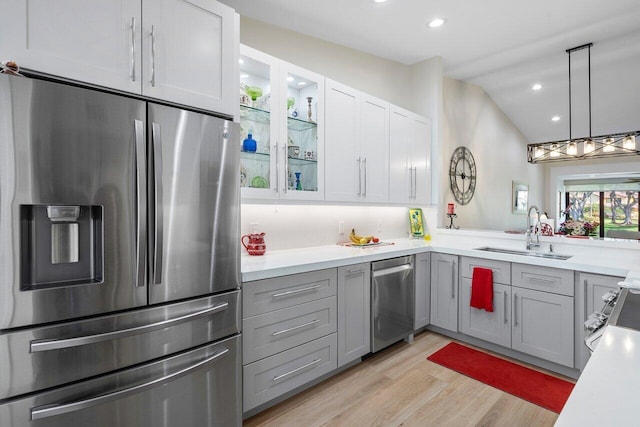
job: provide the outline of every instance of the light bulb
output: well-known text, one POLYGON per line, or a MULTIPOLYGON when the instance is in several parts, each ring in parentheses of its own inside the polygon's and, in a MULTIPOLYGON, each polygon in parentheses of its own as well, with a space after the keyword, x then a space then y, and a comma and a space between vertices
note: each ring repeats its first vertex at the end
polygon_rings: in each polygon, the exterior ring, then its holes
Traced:
POLYGON ((595 149, 595 145, 593 141, 594 140, 588 139, 584 141, 584 154, 592 153, 595 149))
POLYGON ((573 141, 568 143, 566 151, 567 155, 573 155, 573 156, 577 155, 577 143, 573 141))
POLYGON ((623 148, 626 150, 635 150, 636 148, 635 136, 633 135, 629 135, 623 139, 623 148))
POLYGON ((551 144, 550 149, 550 157, 559 157, 560 153, 558 149, 558 145, 556 144, 551 144))
POLYGON ((534 156, 534 158, 539 159, 543 157, 544 155, 544 150, 542 147, 538 146, 539 147, 535 147, 534 156))
POLYGON ((604 146, 603 147, 603 152, 611 152, 615 151, 615 147, 614 145, 615 139, 610 137, 609 138, 605 138, 603 141, 604 146))

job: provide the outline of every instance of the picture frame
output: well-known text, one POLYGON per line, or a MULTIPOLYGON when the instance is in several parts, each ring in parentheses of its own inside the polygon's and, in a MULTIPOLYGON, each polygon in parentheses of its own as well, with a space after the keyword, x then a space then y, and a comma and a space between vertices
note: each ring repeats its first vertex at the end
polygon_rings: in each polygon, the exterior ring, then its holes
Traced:
POLYGON ((423 213, 421 208, 409 208, 410 233, 411 237, 424 237, 424 226, 423 213))
POLYGON ((528 207, 528 185, 522 182, 512 181, 512 213, 517 214, 526 214, 528 207))

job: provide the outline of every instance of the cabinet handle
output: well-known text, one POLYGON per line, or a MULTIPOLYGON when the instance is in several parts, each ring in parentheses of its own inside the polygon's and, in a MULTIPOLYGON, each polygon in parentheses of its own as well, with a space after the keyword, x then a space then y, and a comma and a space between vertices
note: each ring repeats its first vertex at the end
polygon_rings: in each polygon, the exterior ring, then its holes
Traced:
POLYGON ((504 321, 505 325, 508 321, 507 314, 507 302, 508 304, 507 297, 507 293, 508 292, 504 291, 503 296, 503 302, 504 306, 503 307, 504 317, 504 321))
POLYGON ((410 174, 410 178, 409 176, 410 182, 410 190, 409 199, 412 199, 413 191, 413 168, 411 167, 408 168, 410 174))
POLYGON ((316 359, 311 362, 301 366, 286 373, 275 377, 273 379, 274 382, 278 381, 281 379, 305 369, 314 365, 320 362, 321 362, 322 359, 316 359))
POLYGON ((413 194, 413 199, 415 200, 417 197, 417 167, 414 167, 413 170, 414 171, 413 175, 414 179, 413 194))
POLYGON ((588 291, 588 287, 587 289, 588 282, 586 278, 584 281, 584 288, 582 292, 583 297, 584 301, 583 300, 584 311, 582 317, 583 317, 583 321, 586 321, 587 317, 592 313, 587 313, 588 308, 587 303, 588 291))
POLYGON ((363 195, 361 194, 362 182, 362 164, 361 159, 359 156, 356 160, 358 164, 358 190, 357 195, 359 196, 363 195))
POLYGON ((365 198, 367 194, 367 161, 366 156, 363 160, 364 179, 364 189, 362 194, 365 198))
POLYGON ((276 160, 275 169, 275 178, 276 176, 275 183, 274 192, 277 193, 279 192, 279 161, 277 140, 276 143, 272 146, 272 150, 275 154, 275 162, 276 160))
POLYGON ((314 320, 294 327, 272 333, 272 336, 277 336, 283 334, 312 325, 319 322, 318 320, 314 320))
POLYGON ((452 293, 451 295, 452 299, 455 299, 455 262, 453 261, 451 261, 452 269, 452 274, 451 289, 452 293))
MULTIPOLYGON (((288 166, 287 146, 285 145, 281 148, 283 148, 283 152, 284 164, 284 173, 285 179, 288 184, 289 164, 288 166)), ((283 193, 287 194, 288 190, 288 185, 284 185, 283 188, 283 193)))
POLYGON ((131 44, 131 48, 130 50, 131 56, 130 60, 131 64, 131 81, 135 82, 136 79, 135 74, 135 45, 136 37, 135 26, 136 22, 135 17, 132 17, 130 26, 131 44))
POLYGON ((514 304, 513 308, 514 322, 514 326, 516 327, 518 326, 517 307, 517 301, 518 295, 514 293, 513 304, 514 304))
POLYGON ((529 279, 530 280, 542 282, 547 283, 556 283, 558 279, 552 278, 546 278, 542 276, 539 276, 531 274, 525 274, 525 277, 529 279))
POLYGON ((352 274, 364 271, 364 268, 357 268, 355 269, 349 269, 348 272, 350 274, 352 274))
POLYGON ((150 83, 152 87, 155 87, 155 53, 156 49, 155 44, 155 29, 153 25, 152 24, 150 33, 151 39, 151 78, 150 83))
POLYGON ((276 298, 288 296, 304 292, 312 291, 321 287, 320 285, 316 285, 305 288, 303 288, 295 290, 274 294, 273 293, 272 298, 276 298))

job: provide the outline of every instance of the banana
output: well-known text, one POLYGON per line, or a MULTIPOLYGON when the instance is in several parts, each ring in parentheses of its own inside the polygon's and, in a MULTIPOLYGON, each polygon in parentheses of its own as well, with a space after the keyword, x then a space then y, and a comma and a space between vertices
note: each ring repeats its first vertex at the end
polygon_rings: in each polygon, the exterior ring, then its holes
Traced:
POLYGON ((357 244, 362 244, 362 239, 366 239, 366 243, 370 243, 373 238, 373 236, 362 236, 358 235, 355 233, 355 229, 352 229, 351 234, 350 232, 349 237, 352 243, 357 244))

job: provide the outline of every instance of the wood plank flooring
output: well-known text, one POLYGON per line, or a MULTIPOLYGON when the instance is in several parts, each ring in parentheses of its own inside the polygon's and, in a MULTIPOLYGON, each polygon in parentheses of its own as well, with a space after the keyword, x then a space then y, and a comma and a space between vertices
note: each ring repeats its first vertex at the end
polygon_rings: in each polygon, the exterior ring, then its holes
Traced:
POLYGON ((329 426, 553 426, 557 414, 426 360, 426 357, 453 340, 431 332, 422 332, 416 336, 412 344, 400 342, 345 371, 245 421, 243 425, 247 427, 329 426))

